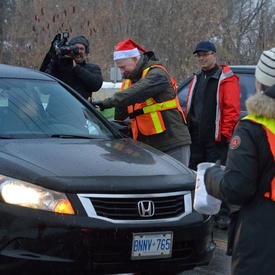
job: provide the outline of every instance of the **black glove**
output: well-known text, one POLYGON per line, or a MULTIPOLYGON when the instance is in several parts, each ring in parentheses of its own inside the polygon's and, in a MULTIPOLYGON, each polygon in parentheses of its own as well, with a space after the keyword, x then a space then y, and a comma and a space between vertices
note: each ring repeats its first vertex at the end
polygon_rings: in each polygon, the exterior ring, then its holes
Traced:
POLYGON ((206 190, 210 195, 213 195, 214 193, 214 197, 217 197, 215 192, 217 190, 215 186, 218 185, 221 180, 222 180, 224 172, 222 168, 221 167, 221 161, 219 160, 217 160, 214 166, 207 168, 204 175, 204 179, 206 190))
POLYGON ((39 70, 45 72, 49 63, 55 63, 58 59, 58 55, 56 54, 55 47, 57 43, 60 39, 60 34, 57 34, 54 38, 51 43, 51 45, 49 50, 45 56, 39 70))
POLYGON ((100 111, 104 111, 106 109, 103 104, 103 103, 102 99, 101 101, 93 101, 92 104, 94 107, 99 108, 100 108, 100 111))
POLYGON ((51 46, 49 51, 53 53, 55 53, 55 49, 57 45, 58 46, 61 40, 61 34, 57 34, 51 42, 51 46))
POLYGON ((221 167, 221 160, 219 159, 216 161, 214 166, 219 167, 221 167))
POLYGON ((221 161, 219 160, 217 160, 215 164, 214 166, 213 164, 213 166, 206 169, 204 174, 204 178, 205 182, 206 180, 208 177, 208 176, 213 174, 214 172, 214 175, 217 171, 221 170, 221 161))

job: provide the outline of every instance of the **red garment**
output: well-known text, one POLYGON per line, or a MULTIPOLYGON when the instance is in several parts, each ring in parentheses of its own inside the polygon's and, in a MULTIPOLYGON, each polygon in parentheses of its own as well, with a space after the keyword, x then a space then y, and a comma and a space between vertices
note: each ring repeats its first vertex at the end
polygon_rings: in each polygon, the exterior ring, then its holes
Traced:
MULTIPOLYGON (((233 73, 231 69, 227 66, 221 65, 222 69, 222 72, 218 81, 219 81, 217 92, 217 98, 219 103, 216 108, 216 114, 215 141, 217 142, 221 141, 221 135, 226 136, 229 143, 235 126, 239 118, 240 114, 240 92, 239 77, 233 73)), ((185 114, 186 119, 190 109, 192 97, 195 85, 197 81, 197 75, 195 74, 189 86, 187 98, 186 103, 185 114)))

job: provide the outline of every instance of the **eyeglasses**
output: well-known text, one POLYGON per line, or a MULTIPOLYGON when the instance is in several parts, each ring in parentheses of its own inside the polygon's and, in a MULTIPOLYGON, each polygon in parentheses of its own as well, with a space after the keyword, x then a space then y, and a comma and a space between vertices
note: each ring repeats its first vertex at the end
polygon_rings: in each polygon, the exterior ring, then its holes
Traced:
POLYGON ((208 53, 197 54, 196 57, 198 58, 203 57, 204 58, 215 53, 211 52, 208 52, 208 53))

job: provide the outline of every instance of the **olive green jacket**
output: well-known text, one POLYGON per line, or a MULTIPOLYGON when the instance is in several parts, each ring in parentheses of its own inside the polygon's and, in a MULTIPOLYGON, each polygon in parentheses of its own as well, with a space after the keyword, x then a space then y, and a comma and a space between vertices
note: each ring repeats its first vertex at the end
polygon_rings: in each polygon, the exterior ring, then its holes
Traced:
MULTIPOLYGON (((103 103, 104 107, 115 107, 115 120, 125 120, 128 116, 128 112, 127 107, 130 105, 143 102, 152 97, 157 103, 173 99, 175 96, 172 84, 169 77, 165 71, 161 68, 156 67, 149 70, 145 77, 141 79, 142 71, 148 67, 157 64, 162 65, 155 57, 153 52, 147 52, 141 57, 134 71, 132 71, 128 77, 133 83, 129 88, 115 94, 111 97, 104 100, 103 103)), ((171 110, 162 111, 162 114, 166 129, 163 133, 147 136, 144 135, 139 132, 137 140, 147 144, 163 152, 173 149, 180 146, 192 144, 189 132, 180 112, 176 109, 169 109, 171 110)))

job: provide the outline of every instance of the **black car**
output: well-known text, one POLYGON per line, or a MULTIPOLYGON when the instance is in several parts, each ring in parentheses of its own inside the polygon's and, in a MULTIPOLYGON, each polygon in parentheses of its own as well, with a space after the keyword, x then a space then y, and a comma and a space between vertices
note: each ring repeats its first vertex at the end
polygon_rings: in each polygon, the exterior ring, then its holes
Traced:
MULTIPOLYGON (((246 109, 245 102, 248 97, 255 93, 255 72, 256 66, 250 65, 240 65, 238 66, 229 66, 235 74, 239 76, 240 78, 240 88, 241 92, 240 95, 241 113, 240 118, 244 117, 246 114, 246 109)), ((192 76, 190 76, 178 86, 178 95, 181 107, 182 107, 183 111, 185 107, 188 90, 189 85, 192 79, 192 76)))
POLYGON ((196 178, 195 173, 170 157, 146 145, 123 136, 88 102, 65 84, 52 77, 40 72, 29 69, 4 65, 0 65, 0 237, 0 274, 66 274, 103 274, 133 272, 148 274, 176 274, 188 269, 207 264, 212 260, 215 250, 212 234, 211 217, 197 213, 193 208, 194 187, 196 178))

